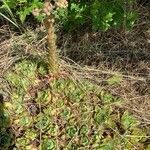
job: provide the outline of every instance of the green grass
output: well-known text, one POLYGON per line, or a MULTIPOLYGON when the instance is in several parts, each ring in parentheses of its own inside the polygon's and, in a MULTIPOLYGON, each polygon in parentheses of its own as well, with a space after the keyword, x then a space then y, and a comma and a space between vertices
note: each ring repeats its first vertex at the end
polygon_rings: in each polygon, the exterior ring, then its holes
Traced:
MULTIPOLYGON (((144 128, 140 128, 140 122, 131 114, 123 108, 123 100, 107 92, 102 90, 97 86, 89 82, 84 80, 79 83, 69 78, 60 78, 49 81, 49 84, 44 85, 41 78, 46 78, 47 72, 46 68, 38 63, 27 60, 23 60, 23 61, 16 63, 12 70, 7 73, 6 78, 8 80, 12 87, 11 97, 9 101, 5 102, 4 111, 9 115, 9 119, 11 123, 7 126, 8 119, 4 119, 2 122, 3 125, 0 130, 0 146, 7 150, 11 145, 15 145, 16 149, 21 150, 54 150, 58 149, 71 150, 79 150, 77 149, 86 150, 118 150, 122 149, 127 150, 140 149, 138 150, 147 149, 148 150, 148 145, 144 144, 148 137, 148 131, 144 128), (15 138, 9 136, 6 129, 12 127, 15 132, 15 138)), ((0 119, 1 122, 2 117, 0 119)))

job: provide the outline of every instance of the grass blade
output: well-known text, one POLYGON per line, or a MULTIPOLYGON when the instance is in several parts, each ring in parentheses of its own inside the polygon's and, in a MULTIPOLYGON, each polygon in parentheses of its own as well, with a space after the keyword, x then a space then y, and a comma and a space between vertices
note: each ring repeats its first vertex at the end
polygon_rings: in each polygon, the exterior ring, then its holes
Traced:
POLYGON ((0 12, 0 15, 4 18, 10 22, 15 26, 18 28, 19 28, 19 26, 9 18, 7 16, 0 12))

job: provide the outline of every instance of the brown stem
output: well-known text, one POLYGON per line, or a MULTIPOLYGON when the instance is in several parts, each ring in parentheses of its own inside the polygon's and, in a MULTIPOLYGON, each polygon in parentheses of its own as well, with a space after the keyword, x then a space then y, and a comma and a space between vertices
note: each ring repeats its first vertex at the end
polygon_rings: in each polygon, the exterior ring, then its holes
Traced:
POLYGON ((49 71, 53 74, 57 74, 59 70, 59 59, 57 50, 56 41, 57 37, 55 31, 54 22, 54 18, 51 14, 50 16, 46 18, 44 22, 47 32, 47 37, 48 53, 48 63, 49 71))

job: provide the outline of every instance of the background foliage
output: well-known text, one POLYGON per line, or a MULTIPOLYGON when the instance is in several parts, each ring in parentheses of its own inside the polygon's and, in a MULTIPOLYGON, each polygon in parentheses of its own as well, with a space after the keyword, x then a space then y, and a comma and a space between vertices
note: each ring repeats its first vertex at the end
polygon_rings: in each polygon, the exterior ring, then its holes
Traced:
MULTIPOLYGON (((71 29, 79 28, 87 25, 88 23, 92 29, 106 31, 111 28, 120 28, 124 27, 128 29, 132 28, 137 18, 137 15, 133 8, 134 2, 134 0, 91 0, 86 0, 88 1, 83 0, 79 1, 75 0, 70 0, 68 3, 68 8, 66 9, 62 8, 58 9, 53 12, 57 19, 58 19, 59 23, 63 24, 63 26, 66 30, 71 29)), ((3 16, 18 25, 20 21, 23 24, 27 17, 31 15, 34 9, 38 9, 42 8, 43 4, 43 0, 16 0, 12 1, 8 0, 4 0, 0 10, 1 10, 1 15, 3 16)), ((41 21, 43 17, 43 15, 39 15, 37 19, 41 21)))

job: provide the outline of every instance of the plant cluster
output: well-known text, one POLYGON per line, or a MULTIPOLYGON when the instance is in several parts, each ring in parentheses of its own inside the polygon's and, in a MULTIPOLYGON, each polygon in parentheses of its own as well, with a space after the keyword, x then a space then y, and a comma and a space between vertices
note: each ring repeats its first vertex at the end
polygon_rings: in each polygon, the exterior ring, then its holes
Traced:
MULTIPOLYGON (((137 18, 137 15, 133 7, 135 0, 111 0, 113 1, 107 0, 71 0, 67 2, 67 0, 61 0, 63 1, 56 0, 54 1, 48 1, 52 3, 51 4, 59 7, 59 9, 57 9, 53 10, 53 13, 58 20, 63 25, 66 30, 71 29, 79 28, 87 25, 88 23, 92 29, 97 30, 107 31, 108 29, 115 28, 120 28, 125 27, 123 28, 131 29, 133 26, 137 18), (67 5, 69 7, 64 7, 64 5, 66 6, 67 5)), ((18 17, 23 24, 27 17, 28 16, 32 14, 39 20, 43 20, 44 16, 44 14, 40 12, 43 10, 43 12, 47 14, 49 13, 49 9, 44 7, 44 3, 43 0, 14 0, 12 1, 8 0, 4 0, 2 6, 0 10, 3 10, 0 14, 8 20, 9 18, 9 21, 13 22, 13 24, 17 24, 17 22, 16 17, 17 19, 18 17), (11 18, 11 19, 6 15, 4 15, 8 13, 11 18)))
MULTIPOLYGON (((65 78, 50 78, 48 81, 47 70, 44 66, 38 64, 38 63, 27 60, 23 60, 15 65, 15 66, 6 76, 6 78, 10 83, 13 88, 11 95, 11 99, 5 103, 4 108, 5 112, 8 112, 11 124, 9 124, 13 130, 15 138, 15 142, 12 142, 14 148, 21 150, 30 150, 32 149, 37 150, 39 149, 46 150, 65 149, 63 150, 90 149, 96 150, 139 149, 148 150, 148 146, 146 142, 148 138, 148 130, 140 127, 140 124, 136 118, 126 110, 121 107, 123 102, 121 99, 109 93, 99 89, 97 86, 92 84, 87 81, 81 81, 82 84, 67 77, 65 78)), ((5 150, 9 148, 10 144, 10 140, 7 139, 8 135, 1 132, 0 144, 1 146, 5 144, 5 150)), ((7 131, 7 120, 2 122, 7 131)))
POLYGON ((34 9, 41 8, 43 5, 43 1, 41 0, 4 0, 0 3, 2 3, 2 6, 0 8, 0 16, 4 17, 5 19, 9 21, 14 25, 19 28, 20 24, 20 23, 24 23, 24 20, 25 22, 27 16, 31 15, 31 14, 33 10, 34 9))
POLYGON ((107 31, 109 29, 114 27, 116 28, 120 28, 124 26, 126 28, 130 28, 133 26, 136 19, 136 14, 134 10, 130 9, 133 5, 134 0, 126 0, 128 1, 122 0, 111 0, 113 1, 107 0, 95 0, 93 1, 89 0, 87 1, 83 0, 79 2, 74 0, 71 0, 71 3, 70 3, 68 19, 69 20, 68 24, 70 24, 74 26, 79 26, 82 24, 87 24, 85 23, 91 24, 92 29, 97 30, 107 31))

